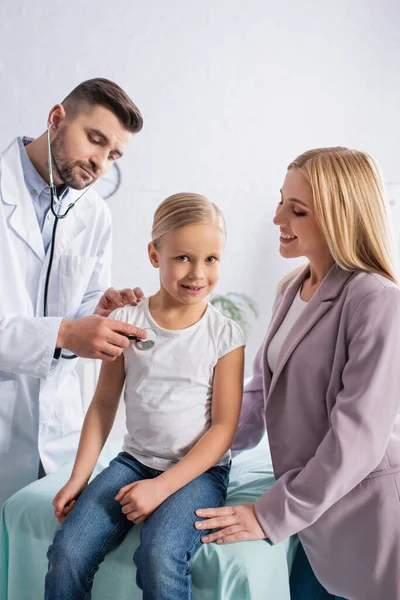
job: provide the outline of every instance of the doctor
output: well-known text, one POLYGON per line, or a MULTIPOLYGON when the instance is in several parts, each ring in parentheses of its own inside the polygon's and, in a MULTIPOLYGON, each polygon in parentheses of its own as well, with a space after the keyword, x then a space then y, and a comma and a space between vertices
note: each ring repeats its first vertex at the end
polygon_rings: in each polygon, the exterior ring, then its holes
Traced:
POLYGON ((48 119, 48 131, 35 140, 18 137, 0 157, 0 507, 11 494, 36 479, 40 473, 51 472, 74 458, 83 419, 83 409, 75 366, 77 362, 71 355, 114 360, 129 343, 126 334, 145 336, 143 330, 105 318, 113 309, 128 303, 135 304, 140 297, 131 289, 119 291, 109 287, 111 260, 111 225, 108 207, 90 186, 99 179, 122 154, 133 134, 141 130, 143 121, 139 110, 119 86, 105 79, 92 79, 81 84, 70 93, 64 101, 51 109, 48 119), (77 201, 66 218, 58 220, 55 232, 49 183, 54 179, 54 212, 62 214, 66 207, 77 201), (43 296, 48 281, 47 302, 43 296), (49 273, 52 245, 54 250, 49 273), (51 239, 56 232, 54 245, 51 239))

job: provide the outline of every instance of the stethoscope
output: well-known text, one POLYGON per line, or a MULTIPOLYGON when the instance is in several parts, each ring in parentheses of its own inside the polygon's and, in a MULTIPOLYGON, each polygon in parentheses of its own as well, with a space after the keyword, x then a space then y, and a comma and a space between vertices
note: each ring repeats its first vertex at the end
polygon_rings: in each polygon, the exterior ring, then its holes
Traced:
MULTIPOLYGON (((64 219, 76 204, 95 184, 97 180, 90 184, 82 194, 73 202, 68 205, 62 214, 60 210, 63 207, 62 202, 58 197, 57 191, 54 182, 53 177, 52 156, 51 149, 50 130, 54 123, 51 123, 47 129, 47 145, 49 184, 51 199, 50 209, 55 219, 54 222, 50 244, 50 252, 48 265, 45 279, 43 303, 43 313, 45 317, 48 316, 48 300, 49 282, 53 261, 57 226, 60 219, 64 219)), ((127 336, 130 341, 132 341, 137 349, 144 351, 150 350, 155 345, 157 338, 155 331, 151 329, 144 329, 148 336, 145 340, 136 336, 127 336)), ((74 354, 63 354, 61 349, 57 348, 54 353, 54 358, 74 359, 78 356, 74 354)))
POLYGON ((147 333, 147 338, 143 339, 133 335, 129 335, 127 336, 129 340, 133 341, 135 346, 138 350, 145 351, 152 349, 155 345, 157 340, 157 334, 153 329, 147 328, 142 329, 147 333))

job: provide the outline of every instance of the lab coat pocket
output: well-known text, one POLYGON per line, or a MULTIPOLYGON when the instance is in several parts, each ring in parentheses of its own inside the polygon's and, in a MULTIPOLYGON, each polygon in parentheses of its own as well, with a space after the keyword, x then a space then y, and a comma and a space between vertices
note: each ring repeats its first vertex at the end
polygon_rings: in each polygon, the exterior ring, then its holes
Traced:
POLYGON ((13 425, 13 418, 16 400, 16 380, 2 380, 0 377, 0 454, 8 452, 11 442, 11 436, 13 425))
POLYGON ((87 290, 96 262, 96 257, 87 256, 59 255, 59 295, 58 293, 59 314, 67 318, 74 318, 79 308, 83 298, 87 290))

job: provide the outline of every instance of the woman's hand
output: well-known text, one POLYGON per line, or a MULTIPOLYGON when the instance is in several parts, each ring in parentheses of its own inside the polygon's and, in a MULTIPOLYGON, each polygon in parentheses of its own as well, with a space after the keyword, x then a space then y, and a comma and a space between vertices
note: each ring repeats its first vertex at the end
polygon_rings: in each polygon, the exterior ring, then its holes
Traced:
POLYGON ((77 499, 87 485, 86 481, 84 482, 70 479, 56 495, 53 500, 54 512, 56 518, 60 524, 64 521, 75 504, 77 499))
POLYGON ((142 523, 168 496, 165 488, 159 480, 157 478, 150 480, 141 480, 128 485, 121 488, 114 500, 119 501, 122 507, 122 512, 126 515, 127 519, 136 524, 142 523))
POLYGON ((206 518, 205 520, 195 522, 195 528, 207 530, 219 528, 219 530, 202 537, 202 542, 207 543, 216 541, 219 544, 266 539, 267 537, 265 533, 260 526, 255 513, 255 504, 246 504, 236 506, 216 508, 200 509, 196 511, 197 516, 206 518))

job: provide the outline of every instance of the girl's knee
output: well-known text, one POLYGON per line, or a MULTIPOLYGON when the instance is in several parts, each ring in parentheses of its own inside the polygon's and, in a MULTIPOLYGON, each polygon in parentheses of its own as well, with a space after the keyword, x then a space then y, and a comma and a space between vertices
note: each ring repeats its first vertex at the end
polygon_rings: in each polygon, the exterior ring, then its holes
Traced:
POLYGON ((71 540, 66 538, 61 529, 56 534, 52 544, 49 548, 47 553, 47 557, 51 566, 59 569, 61 565, 73 564, 79 557, 79 552, 77 552, 77 545, 71 542, 71 540))
POLYGON ((145 567, 147 572, 149 570, 160 573, 164 571, 173 571, 178 565, 184 561, 188 554, 183 551, 176 542, 165 538, 157 540, 153 538, 150 540, 142 542, 134 554, 134 562, 138 569, 145 567))

